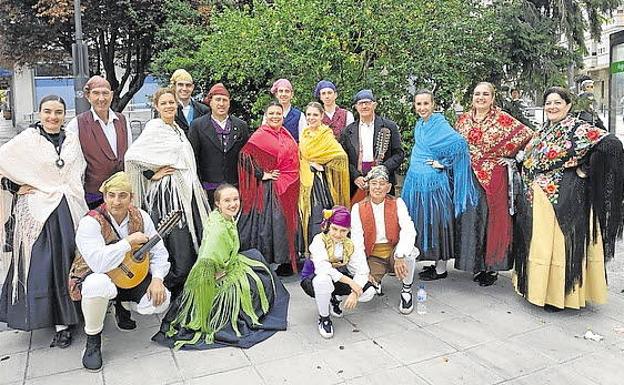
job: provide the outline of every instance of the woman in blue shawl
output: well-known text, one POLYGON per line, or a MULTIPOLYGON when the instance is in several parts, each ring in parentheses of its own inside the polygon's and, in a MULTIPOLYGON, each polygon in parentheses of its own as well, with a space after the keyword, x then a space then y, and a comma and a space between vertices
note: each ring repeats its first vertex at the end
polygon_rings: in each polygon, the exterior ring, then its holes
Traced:
POLYGON ((403 186, 402 195, 418 233, 417 246, 421 252, 419 260, 436 261, 435 265, 427 266, 419 275, 422 280, 435 280, 447 277, 446 260, 455 258, 454 235, 454 220, 478 206, 480 194, 473 178, 468 147, 464 138, 452 128, 441 113, 433 113, 434 101, 432 91, 421 90, 416 93, 414 100, 415 109, 420 117, 414 129, 414 145, 406 178, 403 186))

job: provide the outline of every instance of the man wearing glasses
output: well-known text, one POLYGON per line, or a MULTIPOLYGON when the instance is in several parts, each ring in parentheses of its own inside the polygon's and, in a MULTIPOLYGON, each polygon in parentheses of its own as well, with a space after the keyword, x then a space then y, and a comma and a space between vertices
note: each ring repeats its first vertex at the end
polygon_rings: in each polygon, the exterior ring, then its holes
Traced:
MULTIPOLYGON (((342 133, 340 141, 349 158, 349 164, 350 178, 352 183, 351 190, 352 197, 356 194, 358 190, 366 190, 365 175, 371 170, 373 166, 384 165, 389 172, 389 181, 393 186, 396 182, 395 172, 400 166, 404 158, 404 152, 401 145, 401 137, 396 123, 388 119, 375 114, 377 103, 372 90, 364 89, 354 95, 353 102, 359 118, 346 127, 342 133)), ((391 195, 395 187, 392 187, 391 195)))

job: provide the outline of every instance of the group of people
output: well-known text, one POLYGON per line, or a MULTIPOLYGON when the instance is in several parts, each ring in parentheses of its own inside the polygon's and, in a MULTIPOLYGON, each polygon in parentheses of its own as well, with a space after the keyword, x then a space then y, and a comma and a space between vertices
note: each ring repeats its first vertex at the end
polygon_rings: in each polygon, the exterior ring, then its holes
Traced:
POLYGON ((426 89, 416 92, 413 105, 419 118, 414 129, 414 143, 400 197, 395 195, 396 174, 405 157, 399 129, 393 121, 376 113, 377 101, 372 91, 364 88, 352 97, 357 116, 336 104, 337 88, 331 81, 321 80, 314 91, 316 99, 302 111, 292 105, 293 85, 286 79, 278 79, 270 89, 276 99, 266 107, 261 126, 251 133, 246 122, 230 114, 230 93, 221 82, 212 86, 202 104, 192 99, 194 79, 182 68, 171 76, 171 87, 159 89, 152 98, 158 117, 149 121, 135 142, 124 115, 111 111, 112 88, 105 78, 95 76, 86 83, 85 94, 92 107, 64 126, 66 107, 62 98, 51 95, 40 100, 40 121, 0 147, 0 242, 10 257, 2 262, 6 275, 0 298, 0 320, 12 328, 24 330, 53 326, 57 329, 50 347, 68 347, 82 311, 87 342, 81 363, 90 371, 102 368, 101 341, 105 315, 112 300, 117 327, 125 331, 137 328, 130 311, 143 314, 166 313, 154 341, 175 348, 204 349, 222 345, 249 347, 286 328, 289 294, 278 277, 300 273, 302 290, 316 301, 319 335, 332 338, 334 318, 383 293, 383 280, 392 274, 403 284, 396 303, 402 315, 412 312, 416 261, 432 261, 418 275, 424 282, 447 278, 447 260, 454 259, 455 268, 473 273, 475 282, 484 287, 496 283, 498 272, 513 269, 514 289, 531 303, 553 310, 584 307, 586 302, 605 303, 607 298, 605 262, 613 257, 616 238, 623 232, 624 154, 621 142, 613 135, 569 114, 573 102, 567 90, 553 86, 544 95, 547 124, 535 132, 496 106, 494 85, 484 82, 473 88, 472 108, 459 117, 454 128, 436 108, 434 94, 426 89))

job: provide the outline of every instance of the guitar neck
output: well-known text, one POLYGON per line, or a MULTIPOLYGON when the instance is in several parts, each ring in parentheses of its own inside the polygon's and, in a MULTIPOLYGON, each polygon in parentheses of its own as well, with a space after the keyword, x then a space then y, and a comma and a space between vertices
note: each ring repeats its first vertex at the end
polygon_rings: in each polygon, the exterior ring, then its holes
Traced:
POLYGON ((147 253, 162 239, 160 235, 160 234, 152 236, 143 246, 142 246, 132 255, 134 255, 134 259, 139 261, 144 259, 147 253))

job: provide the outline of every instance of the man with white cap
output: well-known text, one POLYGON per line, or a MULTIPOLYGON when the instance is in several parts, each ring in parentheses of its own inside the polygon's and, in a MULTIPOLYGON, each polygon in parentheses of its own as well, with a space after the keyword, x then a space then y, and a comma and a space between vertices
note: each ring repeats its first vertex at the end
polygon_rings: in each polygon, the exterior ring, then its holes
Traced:
POLYGON ((83 281, 80 293, 82 297, 81 302, 85 323, 84 329, 87 336, 86 346, 82 359, 83 366, 90 370, 100 370, 102 366, 101 345, 101 335, 109 300, 117 298, 124 307, 120 309, 116 307, 117 324, 122 329, 129 330, 137 327, 125 306, 141 314, 163 313, 168 307, 171 295, 162 282, 169 270, 168 253, 161 239, 150 251, 149 272, 145 279, 135 287, 130 289, 118 288, 107 274, 119 266, 127 253, 137 246, 144 244, 153 236, 157 234, 154 224, 146 212, 131 205, 132 197, 132 189, 128 174, 119 171, 103 183, 99 190, 104 194, 104 204, 91 211, 80 221, 76 235, 77 250, 92 272, 83 281))
POLYGON ((382 280, 386 274, 395 273, 397 277, 403 284, 399 302, 399 311, 403 314, 409 314, 413 309, 412 286, 415 268, 415 259, 418 254, 418 249, 414 247, 416 239, 416 230, 405 203, 400 197, 396 198, 388 194, 391 187, 387 170, 382 164, 372 168, 365 178, 368 186, 369 193, 366 198, 353 206, 351 212, 351 238, 356 248, 364 248, 370 271, 370 279, 377 287, 380 294, 382 280))
POLYGON ((91 109, 76 116, 67 126, 66 131, 78 134, 83 154, 87 163, 84 181, 85 196, 89 209, 97 208, 103 201, 102 195, 98 190, 102 182, 115 173, 124 169, 124 156, 132 140, 132 134, 124 115, 111 110, 113 95, 110 83, 104 78, 96 75, 90 78, 85 85, 84 89, 85 95, 91 105, 91 109))
POLYGON ((204 104, 192 99, 192 94, 195 87, 192 77, 189 72, 183 69, 177 69, 172 75, 170 79, 170 85, 175 91, 179 103, 175 119, 175 121, 187 136, 191 124, 194 120, 209 113, 209 108, 204 104))

